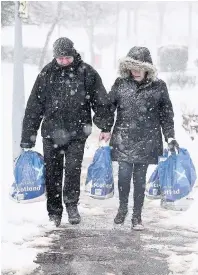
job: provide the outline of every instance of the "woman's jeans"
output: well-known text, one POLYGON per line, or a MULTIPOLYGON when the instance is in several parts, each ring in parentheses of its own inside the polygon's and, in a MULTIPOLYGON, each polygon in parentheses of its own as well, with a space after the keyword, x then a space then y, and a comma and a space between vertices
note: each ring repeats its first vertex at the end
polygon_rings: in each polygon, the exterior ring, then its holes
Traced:
POLYGON ((134 200, 133 213, 134 216, 140 217, 144 201, 145 193, 146 180, 146 176, 148 165, 146 164, 141 164, 135 163, 135 164, 124 162, 119 162, 118 184, 119 194, 120 205, 127 205, 128 203, 128 199, 130 191, 130 186, 132 175, 133 173, 133 179, 134 191, 133 196, 134 200))

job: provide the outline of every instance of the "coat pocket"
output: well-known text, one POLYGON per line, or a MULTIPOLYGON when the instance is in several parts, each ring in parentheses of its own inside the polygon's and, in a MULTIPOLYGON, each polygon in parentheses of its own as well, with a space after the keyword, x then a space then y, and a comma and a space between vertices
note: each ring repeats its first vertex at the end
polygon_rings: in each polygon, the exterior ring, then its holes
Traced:
POLYGON ((113 132, 112 137, 112 139, 110 145, 111 145, 115 148, 120 151, 126 151, 128 150, 129 142, 129 129, 127 128, 120 127, 116 127, 113 132))

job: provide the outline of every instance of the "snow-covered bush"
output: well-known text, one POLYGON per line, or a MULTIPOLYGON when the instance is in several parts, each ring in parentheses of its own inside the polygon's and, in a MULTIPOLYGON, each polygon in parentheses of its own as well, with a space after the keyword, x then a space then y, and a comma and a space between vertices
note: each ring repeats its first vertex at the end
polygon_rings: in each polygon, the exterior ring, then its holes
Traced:
POLYGON ((195 74, 190 72, 184 71, 186 72, 181 71, 179 72, 175 72, 169 73, 169 75, 167 77, 167 83, 169 88, 171 88, 172 85, 176 85, 183 89, 185 87, 187 87, 192 88, 196 86, 197 78, 195 74))
POLYGON ((188 49, 186 46, 182 46, 171 45, 167 46, 163 46, 158 49, 158 64, 161 72, 168 72, 185 71, 187 66, 188 58, 188 49))
POLYGON ((198 113, 194 110, 187 109, 187 107, 185 106, 183 106, 182 111, 182 117, 183 121, 182 125, 185 130, 190 136, 193 141, 194 139, 196 134, 197 136, 198 132, 198 113))

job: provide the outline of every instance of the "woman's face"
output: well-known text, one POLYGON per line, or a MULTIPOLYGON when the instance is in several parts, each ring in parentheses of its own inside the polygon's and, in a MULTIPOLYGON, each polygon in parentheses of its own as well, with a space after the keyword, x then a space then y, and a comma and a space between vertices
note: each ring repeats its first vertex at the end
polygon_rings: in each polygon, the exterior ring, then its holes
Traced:
POLYGON ((141 70, 131 70, 132 75, 135 80, 139 82, 140 82, 144 79, 145 75, 145 71, 141 70))
POLYGON ((62 66, 67 66, 71 64, 74 60, 74 57, 72 56, 63 56, 65 57, 60 57, 56 58, 57 63, 62 66))

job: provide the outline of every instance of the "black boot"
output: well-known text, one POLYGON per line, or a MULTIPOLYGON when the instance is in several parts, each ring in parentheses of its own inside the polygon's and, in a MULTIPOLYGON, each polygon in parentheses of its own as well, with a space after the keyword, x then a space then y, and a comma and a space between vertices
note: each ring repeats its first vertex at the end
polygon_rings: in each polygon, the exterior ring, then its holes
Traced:
POLYGON ((144 230, 144 226, 143 226, 141 217, 141 213, 137 213, 139 214, 133 214, 132 219, 132 229, 137 231, 141 231, 144 230))
POLYGON ((58 215, 49 215, 49 221, 53 223, 56 227, 59 227, 60 226, 62 217, 58 215))
POLYGON ((120 203, 120 204, 117 215, 116 216, 114 220, 115 225, 116 224, 120 224, 124 223, 126 217, 128 212, 128 204, 126 203, 120 203))
POLYGON ((68 215, 68 220, 70 224, 79 224, 81 222, 81 218, 79 213, 78 211, 77 204, 66 204, 66 208, 68 215))

